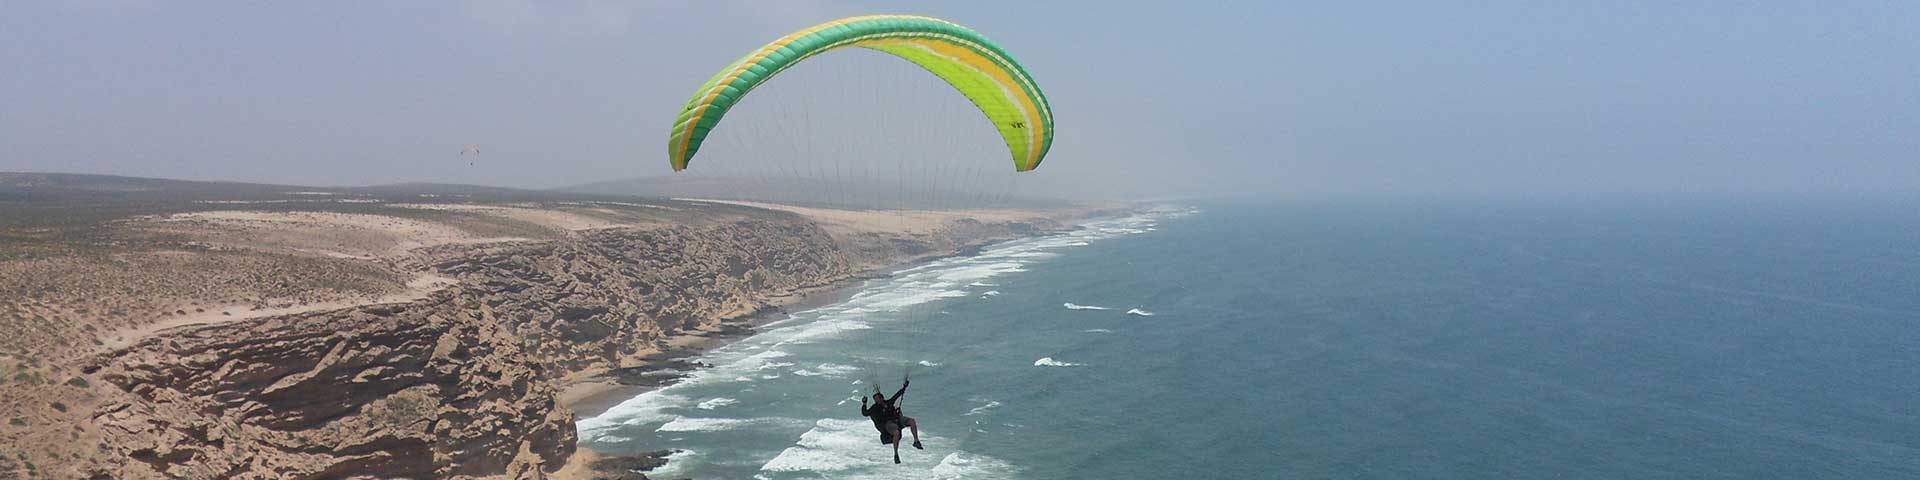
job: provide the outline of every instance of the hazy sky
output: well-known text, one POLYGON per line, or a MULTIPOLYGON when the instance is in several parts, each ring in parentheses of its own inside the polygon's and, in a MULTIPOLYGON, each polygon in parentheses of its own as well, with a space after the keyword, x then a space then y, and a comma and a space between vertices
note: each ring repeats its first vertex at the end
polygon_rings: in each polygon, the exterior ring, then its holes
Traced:
POLYGON ((1314 2, 766 2, 190 2, 17 0, 0 5, 0 169, 334 185, 427 181, 542 187, 665 173, 665 128, 695 86, 734 58, 789 31, 838 17, 869 13, 914 13, 947 18, 984 32, 1019 57, 1050 95, 1059 130, 1045 173, 1117 191, 1441 192, 1640 191, 1918 191, 1920 175, 1920 2, 1905 1, 1314 2), (469 143, 485 148, 486 165, 469 168, 455 155, 469 143))

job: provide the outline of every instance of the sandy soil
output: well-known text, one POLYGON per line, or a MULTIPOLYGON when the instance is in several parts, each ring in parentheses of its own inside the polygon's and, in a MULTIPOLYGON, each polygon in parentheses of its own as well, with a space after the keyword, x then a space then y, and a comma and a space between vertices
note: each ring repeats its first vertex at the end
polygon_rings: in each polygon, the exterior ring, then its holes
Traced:
POLYGON ((562 388, 561 393, 556 396, 556 401, 574 412, 578 418, 584 419, 600 415, 620 403, 651 390, 647 387, 624 385, 605 379, 590 378, 573 382, 562 388))
POLYGON ((820 223, 825 227, 842 231, 855 232, 922 234, 935 231, 950 222, 965 219, 993 222, 1027 220, 1049 217, 1048 211, 991 209, 939 211, 917 210, 852 210, 817 208, 742 201, 685 199, 689 201, 746 206, 796 213, 820 223))
POLYGON ((483 237, 446 224, 385 215, 323 212, 210 211, 170 215, 154 219, 154 224, 206 239, 209 243, 256 248, 265 245, 279 245, 299 251, 338 258, 372 258, 401 254, 416 248, 452 244, 485 243, 525 239, 512 237, 483 237))
MULTIPOLYGON (((307 211, 262 211, 242 210, 194 212, 132 219, 126 225, 133 230, 178 235, 214 249, 276 252, 394 266, 419 248, 447 245, 480 244, 529 240, 523 237, 479 235, 452 223, 430 221, 394 215, 307 211)), ((182 308, 182 315, 161 317, 158 321, 126 328, 110 329, 100 336, 106 349, 119 349, 159 331, 182 327, 375 304, 414 301, 455 282, 411 268, 402 269, 413 277, 402 291, 377 296, 351 295, 320 301, 309 299, 270 299, 241 303, 180 302, 165 309, 182 308)), ((636 226, 636 222, 620 222, 536 205, 390 204, 386 208, 475 213, 567 231, 636 226)), ((598 213, 617 218, 621 214, 598 204, 575 203, 564 208, 598 213)), ((189 252, 161 252, 194 255, 189 252)))
POLYGON ((573 455, 565 460, 565 465, 559 470, 548 477, 555 480, 586 480, 599 478, 598 472, 594 472, 590 466, 593 461, 602 457, 599 453, 589 449, 581 448, 575 451, 573 455))
POLYGON ((406 290, 365 300, 338 300, 260 309, 244 304, 213 306, 204 311, 166 319, 145 325, 124 329, 104 335, 104 348, 116 350, 133 344, 151 335, 171 329, 293 314, 349 308, 359 306, 409 302, 423 298, 456 284, 454 279, 427 273, 420 273, 406 283, 406 290))
MULTIPOLYGON (((522 206, 455 204, 393 204, 388 207, 428 210, 459 211, 485 214, 570 231, 576 231, 606 228, 640 226, 631 223, 621 222, 550 208, 544 208, 536 205, 522 206)), ((595 209, 588 207, 589 211, 597 210, 608 215, 616 215, 619 213, 605 209, 595 209)))

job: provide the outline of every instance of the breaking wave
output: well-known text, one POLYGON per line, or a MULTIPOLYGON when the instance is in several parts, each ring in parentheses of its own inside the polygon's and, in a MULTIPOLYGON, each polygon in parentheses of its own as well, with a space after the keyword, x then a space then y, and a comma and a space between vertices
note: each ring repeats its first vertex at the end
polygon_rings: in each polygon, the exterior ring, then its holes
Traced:
POLYGON ((711 432, 733 430, 752 426, 782 424, 791 424, 794 420, 779 418, 705 418, 681 417, 666 423, 655 430, 659 432, 711 432))
POLYGON ((1013 478, 1019 469, 994 457, 950 449, 959 442, 922 430, 922 439, 927 445, 927 454, 941 455, 939 463, 925 467, 930 458, 916 451, 901 450, 907 464, 893 465, 891 448, 881 448, 870 422, 860 420, 820 419, 792 445, 761 465, 760 472, 783 478, 795 473, 839 479, 924 478, 951 479, 990 479, 1013 478))
POLYGON ((973 408, 962 416, 971 416, 980 414, 1002 405, 1002 403, 997 401, 988 401, 987 403, 973 408))

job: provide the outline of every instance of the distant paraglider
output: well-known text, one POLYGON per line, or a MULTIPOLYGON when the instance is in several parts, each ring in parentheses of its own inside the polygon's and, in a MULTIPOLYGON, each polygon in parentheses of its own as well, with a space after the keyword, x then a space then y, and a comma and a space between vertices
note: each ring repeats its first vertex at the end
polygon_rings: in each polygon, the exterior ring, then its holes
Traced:
MULTIPOLYGON (((470 154, 475 155, 480 154, 481 150, 478 146, 465 146, 460 152, 459 155, 464 157, 470 154)), ((469 162, 469 166, 473 166, 474 162, 470 160, 469 162)))

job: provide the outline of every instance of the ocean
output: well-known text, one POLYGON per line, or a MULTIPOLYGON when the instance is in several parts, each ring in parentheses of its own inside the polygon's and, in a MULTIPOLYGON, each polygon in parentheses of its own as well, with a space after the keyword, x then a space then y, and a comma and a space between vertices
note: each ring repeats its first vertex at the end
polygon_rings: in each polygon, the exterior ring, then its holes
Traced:
POLYGON ((583 445, 606 452, 678 450, 653 478, 746 479, 841 478, 1098 479, 1133 478, 1286 478, 1837 479, 1920 478, 1920 212, 1869 202, 1738 201, 1727 199, 1518 202, 1230 202, 1171 205, 1125 218, 1090 222, 1077 232, 995 245, 974 256, 935 260, 865 284, 848 301, 802 312, 700 358, 711 365, 676 385, 644 393, 578 425, 583 445), (926 450, 903 449, 901 466, 857 409, 876 384, 890 394, 910 375, 904 410, 921 422, 926 450))

